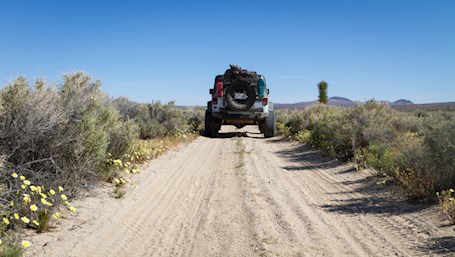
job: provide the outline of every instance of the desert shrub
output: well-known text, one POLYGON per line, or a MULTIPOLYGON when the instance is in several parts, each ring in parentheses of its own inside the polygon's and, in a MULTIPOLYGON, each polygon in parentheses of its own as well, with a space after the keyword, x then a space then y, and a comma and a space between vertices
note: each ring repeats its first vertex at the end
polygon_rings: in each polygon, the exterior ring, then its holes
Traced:
POLYGON ((124 118, 130 118, 136 121, 139 125, 140 139, 150 139, 159 138, 167 136, 173 136, 182 131, 186 131, 190 130, 190 126, 200 126, 202 123, 197 123, 200 119, 202 122, 202 115, 194 112, 185 113, 184 109, 176 107, 173 101, 163 105, 160 101, 147 104, 139 104, 124 98, 120 98, 113 101, 124 118), (192 119, 190 123, 190 118, 192 119))
POLYGON ((382 176, 393 174, 394 168, 394 152, 389 145, 383 142, 379 141, 374 141, 369 144, 368 148, 361 148, 357 149, 354 155, 354 160, 356 164, 357 169, 362 169, 367 167, 371 167, 378 171, 382 176))
POLYGON ((376 141, 389 142, 394 140, 396 136, 396 130, 394 129, 397 118, 394 111, 384 104, 378 103, 374 101, 369 101, 364 104, 360 104, 356 106, 350 111, 349 120, 353 124, 352 129, 352 145, 354 149, 367 147, 371 142, 376 141))
POLYGON ((423 197, 434 193, 435 182, 437 183, 436 178, 429 167, 427 151, 423 142, 423 138, 411 133, 407 133, 399 138, 392 147, 393 151, 392 158, 392 167, 387 173, 396 179, 404 188, 409 196, 416 197, 423 197))
POLYGON ((347 120, 352 122, 351 138, 352 152, 354 159, 359 168, 364 168, 368 166, 373 166, 381 171, 388 171, 388 165, 390 155, 388 154, 391 143, 396 141, 399 135, 407 131, 408 124, 404 121, 399 113, 393 110, 389 106, 371 100, 364 104, 360 104, 351 109, 349 116, 347 120))
POLYGON ((197 107, 188 107, 183 110, 183 114, 186 118, 189 131, 195 133, 200 133, 203 131, 204 127, 204 122, 205 108, 197 107))
POLYGON ((454 193, 455 191, 453 189, 449 189, 437 193, 437 195, 440 205, 440 207, 450 220, 452 224, 455 224, 455 200, 454 193))
POLYGON ((157 138, 162 137, 168 135, 168 130, 167 132, 166 127, 157 120, 141 120, 139 121, 140 131, 140 135, 141 139, 145 139, 145 140, 157 138))
POLYGON ((76 179, 79 177, 83 178, 87 174, 94 171, 98 171, 103 167, 109 142, 109 136, 113 128, 115 128, 120 120, 120 116, 118 112, 114 107, 105 93, 101 91, 101 85, 100 81, 95 81, 90 77, 80 72, 64 76, 64 84, 59 88, 59 92, 66 117, 66 121, 64 134, 69 134, 77 139, 66 145, 65 153, 70 153, 64 159, 66 167, 71 169, 71 174, 75 175, 76 179))
POLYGON ((316 148, 325 150, 331 157, 346 160, 350 159, 354 161, 359 169, 370 167, 374 168, 382 175, 393 177, 406 191, 409 196, 416 197, 433 197, 435 192, 455 187, 455 132, 455 111, 417 111, 405 113, 398 112, 384 104, 373 101, 368 101, 351 108, 344 108, 321 105, 310 106, 304 109, 291 111, 290 110, 278 111, 279 131, 286 136, 311 145, 316 148))
POLYGON ((351 136, 350 132, 352 131, 351 123, 346 121, 347 114, 346 109, 332 108, 327 108, 322 112, 321 116, 316 119, 310 120, 308 129, 309 128, 311 132, 311 143, 314 147, 326 150, 331 157, 335 158, 346 159, 352 156, 351 136))
POLYGON ((165 128, 167 135, 175 135, 181 131, 185 131, 188 129, 188 125, 187 118, 184 114, 182 110, 175 107, 175 102, 170 102, 164 105, 159 102, 157 102, 148 105, 150 115, 152 120, 156 120, 165 128))
POLYGON ((426 150, 426 156, 429 160, 429 166, 433 175, 437 181, 437 191, 454 187, 455 189, 455 119, 449 118, 449 119, 441 121, 435 128, 425 135, 424 141, 426 150))
POLYGON ((309 130, 302 130, 304 131, 300 131, 295 134, 294 133, 293 139, 300 142, 305 144, 310 143, 311 134, 309 130))
POLYGON ((100 90, 101 83, 82 73, 78 72, 64 76, 64 83, 57 87, 48 86, 42 81, 38 81, 32 88, 24 78, 20 77, 3 88, 0 93, 1 110, 0 117, 0 151, 14 167, 16 171, 48 188, 62 185, 71 190, 80 186, 81 182, 96 174, 103 169, 109 145, 120 155, 129 148, 125 145, 133 137, 135 133, 128 133, 133 126, 128 122, 122 122, 121 117, 105 93, 100 90))
MULTIPOLYGON (((138 107, 142 105, 133 101, 132 101, 125 97, 118 97, 112 101, 114 105, 116 108, 125 119, 131 119, 139 116, 140 115, 142 110, 138 107)), ((147 110, 145 110, 145 113, 147 113, 147 110)))
POLYGON ((41 87, 30 88, 24 77, 20 77, 2 89, 0 95, 2 110, 0 117, 0 150, 3 155, 7 156, 7 161, 17 166, 18 171, 30 178, 40 177, 44 177, 48 175, 47 173, 57 173, 60 167, 55 161, 60 158, 62 145, 69 141, 75 140, 72 137, 62 138, 58 132, 64 130, 64 124, 67 120, 64 110, 61 105, 59 96, 57 92, 54 88, 45 88, 41 87))
POLYGON ((130 119, 126 119, 126 120, 118 123, 115 127, 111 128, 111 132, 109 136, 109 144, 107 149, 108 153, 110 153, 113 158, 118 159, 122 157, 126 153, 131 152, 135 142, 139 137, 139 125, 135 121, 130 119))

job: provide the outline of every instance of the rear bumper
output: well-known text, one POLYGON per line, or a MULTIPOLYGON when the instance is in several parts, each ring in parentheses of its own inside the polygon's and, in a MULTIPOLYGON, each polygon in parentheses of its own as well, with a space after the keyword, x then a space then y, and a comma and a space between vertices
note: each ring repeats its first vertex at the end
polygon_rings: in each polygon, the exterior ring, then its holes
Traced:
POLYGON ((253 112, 212 112, 213 117, 214 117, 221 120, 230 121, 246 121, 250 120, 254 121, 261 120, 268 116, 268 112, 257 112, 251 111, 253 112))
POLYGON ((271 102, 264 106, 260 101, 256 101, 252 107, 247 110, 243 111, 233 111, 228 109, 224 101, 219 101, 218 105, 212 106, 212 102, 207 102, 208 110, 211 110, 213 117, 223 122, 223 124, 256 124, 257 121, 260 121, 267 117, 269 113, 269 111, 273 111, 273 103, 271 102))

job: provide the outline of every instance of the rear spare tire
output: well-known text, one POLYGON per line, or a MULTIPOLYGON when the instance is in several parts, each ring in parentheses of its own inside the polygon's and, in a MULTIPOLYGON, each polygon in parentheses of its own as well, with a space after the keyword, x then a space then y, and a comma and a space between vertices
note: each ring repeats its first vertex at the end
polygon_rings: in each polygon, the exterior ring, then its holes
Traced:
POLYGON ((256 89, 247 82, 243 81, 237 81, 227 86, 226 91, 225 97, 227 106, 232 110, 236 111, 240 111, 249 109, 253 105, 256 100, 256 89), (235 97, 236 93, 245 94, 247 98, 245 99, 236 99, 235 97))
POLYGON ((265 118, 264 123, 263 129, 264 135, 265 138, 269 138, 275 136, 276 134, 276 124, 275 115, 273 111, 270 111, 268 116, 265 118))

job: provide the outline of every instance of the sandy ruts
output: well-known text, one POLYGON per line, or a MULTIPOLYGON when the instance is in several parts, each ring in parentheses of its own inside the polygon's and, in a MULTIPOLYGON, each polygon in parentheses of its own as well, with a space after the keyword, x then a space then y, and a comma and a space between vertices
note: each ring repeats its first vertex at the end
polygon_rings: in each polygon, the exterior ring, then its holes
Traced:
POLYGON ((147 170, 132 178, 137 187, 133 188, 121 199, 117 200, 107 195, 108 187, 95 191, 96 196, 84 198, 75 202, 78 209, 77 216, 64 220, 54 232, 37 235, 28 232, 27 238, 34 244, 27 252, 27 256, 437 256, 449 256, 455 252, 455 234, 435 208, 388 200, 387 192, 375 183, 370 172, 356 172, 350 165, 328 160, 307 147, 287 142, 278 138, 264 139, 255 127, 248 127, 238 130, 233 127, 223 127, 222 138, 213 139, 201 137, 189 144, 168 153, 152 163, 147 170))

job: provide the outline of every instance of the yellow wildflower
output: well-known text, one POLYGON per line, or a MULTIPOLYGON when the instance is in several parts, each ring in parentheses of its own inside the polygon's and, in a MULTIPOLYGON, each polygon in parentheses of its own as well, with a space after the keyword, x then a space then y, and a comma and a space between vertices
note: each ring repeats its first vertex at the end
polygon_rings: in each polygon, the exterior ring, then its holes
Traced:
POLYGON ((39 226, 39 222, 35 220, 31 221, 37 226, 39 226))
POLYGON ((7 225, 11 224, 10 223, 9 219, 4 217, 3 220, 3 222, 7 225))
POLYGON ((42 193, 39 193, 42 198, 45 199, 47 198, 47 195, 42 193))
POLYGON ((113 161, 114 165, 121 166, 122 166, 122 161, 119 159, 117 159, 113 161))
POLYGON ((72 206, 71 205, 70 210, 73 212, 77 211, 76 210, 76 208, 72 206))
POLYGON ((25 217, 21 217, 21 220, 25 223, 29 223, 30 221, 27 217, 23 216, 25 217))
POLYGON ((24 180, 23 183, 28 186, 29 185, 32 183, 28 180, 24 180))
POLYGON ((63 194, 62 193, 61 197, 63 200, 67 200, 67 196, 63 194))
POLYGON ((10 175, 14 178, 18 178, 18 174, 17 173, 13 173, 10 175))
POLYGON ((47 205, 47 201, 43 198, 42 197, 41 202, 43 205, 47 205))
POLYGON ((47 202, 46 204, 49 206, 52 206, 52 203, 48 201, 47 202))
POLYGON ((29 196, 27 195, 26 194, 23 198, 25 204, 29 203, 31 201, 29 196))
POLYGON ((52 189, 51 188, 49 192, 51 195, 55 195, 55 191, 52 189))
POLYGON ((24 240, 23 242, 22 240, 22 245, 24 248, 28 248, 30 246, 30 242, 24 240))
POLYGON ((58 188, 59 192, 63 192, 64 188, 63 190, 63 187, 59 186, 58 188))
POLYGON ((23 184, 24 185, 21 185, 22 190, 23 189, 26 189, 27 187, 27 186, 23 184))
POLYGON ((36 186, 32 185, 30 187, 31 191, 35 192, 37 190, 36 186))
POLYGON ((64 205, 69 205, 69 202, 67 201, 63 202, 66 204, 64 205))
POLYGON ((117 179, 114 180, 116 184, 120 184, 121 183, 119 179, 115 178, 117 179))
POLYGON ((11 207, 15 206, 14 205, 14 201, 11 201, 10 204, 11 207))
POLYGON ((22 176, 21 174, 20 178, 21 180, 25 180, 25 176, 22 176))
POLYGON ((17 213, 13 213, 15 214, 13 215, 16 220, 20 219, 19 218, 19 215, 17 213))
POLYGON ((34 204, 30 206, 30 209, 33 211, 37 211, 38 209, 36 205, 34 204))

